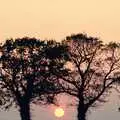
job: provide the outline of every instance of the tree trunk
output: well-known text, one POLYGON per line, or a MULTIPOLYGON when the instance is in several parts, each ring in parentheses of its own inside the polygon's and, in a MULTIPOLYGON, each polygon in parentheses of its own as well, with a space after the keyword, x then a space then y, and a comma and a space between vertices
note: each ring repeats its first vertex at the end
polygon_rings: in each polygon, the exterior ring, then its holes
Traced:
POLYGON ((30 103, 24 103, 20 105, 20 112, 21 120, 31 120, 30 111, 30 103))
POLYGON ((77 111, 78 109, 78 117, 77 115, 78 119, 79 120, 86 120, 86 114, 87 110, 86 112, 84 105, 80 105, 79 103, 78 107, 77 111))

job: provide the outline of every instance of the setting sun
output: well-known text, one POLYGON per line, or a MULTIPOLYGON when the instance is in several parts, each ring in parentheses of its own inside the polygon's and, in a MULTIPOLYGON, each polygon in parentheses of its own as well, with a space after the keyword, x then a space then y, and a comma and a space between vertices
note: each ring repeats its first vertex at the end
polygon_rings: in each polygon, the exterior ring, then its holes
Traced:
POLYGON ((56 111, 54 113, 56 117, 60 117, 64 116, 64 110, 62 108, 58 108, 54 110, 56 111))

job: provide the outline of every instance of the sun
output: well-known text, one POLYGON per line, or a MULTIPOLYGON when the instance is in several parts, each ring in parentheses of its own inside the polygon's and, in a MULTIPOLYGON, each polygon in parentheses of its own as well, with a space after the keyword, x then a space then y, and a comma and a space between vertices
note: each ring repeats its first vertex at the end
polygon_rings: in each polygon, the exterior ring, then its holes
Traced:
POLYGON ((63 117, 64 115, 64 110, 63 109, 59 107, 60 108, 56 108, 54 112, 55 116, 58 117, 63 117))

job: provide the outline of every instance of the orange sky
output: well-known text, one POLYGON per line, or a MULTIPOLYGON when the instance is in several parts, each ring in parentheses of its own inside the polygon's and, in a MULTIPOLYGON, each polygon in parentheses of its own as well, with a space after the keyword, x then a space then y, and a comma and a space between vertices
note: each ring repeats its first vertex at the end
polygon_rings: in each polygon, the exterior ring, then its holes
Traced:
POLYGON ((116 40, 120 40, 120 0, 0 0, 0 39, 1 41, 6 39, 7 38, 23 37, 24 36, 36 37, 44 39, 45 38, 53 38, 57 40, 63 39, 66 36, 71 34, 72 33, 85 32, 89 34, 90 35, 100 37, 102 40, 107 41, 116 40))
MULTIPOLYGON (((99 37, 103 40, 107 42, 108 41, 115 41, 113 40, 119 41, 120 39, 120 0, 0 0, 0 41, 2 41, 8 38, 25 37, 23 36, 35 37, 44 39, 45 38, 53 38, 57 40, 63 39, 64 37, 73 33, 85 32, 89 34, 90 35, 99 37)), ((120 116, 120 113, 116 112, 118 105, 112 102, 116 100, 113 100, 108 107, 104 106, 106 107, 100 111, 98 111, 98 114, 94 112, 93 118, 90 118, 90 120, 95 119, 95 115, 97 120, 106 119, 113 120, 115 117, 115 120, 119 120, 120 116), (111 105, 113 109, 110 109, 111 105), (115 113, 113 111, 114 109, 115 113)), ((43 120, 48 120, 48 116, 50 120, 55 120, 55 118, 50 114, 52 114, 49 109, 45 111, 44 110, 39 108, 40 109, 35 109, 36 115, 38 115, 35 119, 35 120, 39 120, 40 117, 45 119, 43 120)), ((6 120, 10 119, 15 120, 19 120, 19 117, 17 117, 15 112, 14 111, 10 112, 0 112, 0 119, 2 120, 6 118, 6 120)), ((67 119, 71 120, 75 120, 76 116, 76 113, 73 117, 72 112, 74 115, 74 111, 70 109, 65 111, 69 118, 67 119)), ((111 97, 114 98, 116 97, 111 97)))

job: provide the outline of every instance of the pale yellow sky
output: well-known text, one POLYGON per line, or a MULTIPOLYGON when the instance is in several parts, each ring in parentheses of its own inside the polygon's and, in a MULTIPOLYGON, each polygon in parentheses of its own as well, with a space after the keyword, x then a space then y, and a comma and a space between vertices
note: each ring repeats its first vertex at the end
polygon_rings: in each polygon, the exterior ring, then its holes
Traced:
MULTIPOLYGON (((8 38, 25 37, 23 36, 35 37, 44 39, 45 38, 53 38, 57 40, 63 39, 64 37, 73 33, 85 32, 89 34, 90 35, 100 37, 102 40, 107 41, 115 41, 115 40, 119 41, 120 39, 120 0, 0 0, 0 41, 2 41, 8 38)), ((106 107, 100 109, 102 110, 97 112, 93 113, 93 116, 88 120, 99 119, 97 120, 105 119, 114 120, 112 119, 119 120, 120 116, 120 113, 116 111, 119 105, 119 104, 114 102, 116 97, 111 97, 115 99, 106 107)), ((38 120, 43 117, 43 120, 48 120, 48 118, 51 120, 55 120, 54 116, 53 115, 53 111, 48 110, 50 109, 44 109, 46 110, 39 108, 40 109, 35 109, 36 114, 33 116, 34 120, 38 120)), ((1 120, 5 119, 20 120, 19 114, 18 114, 13 110, 14 111, 4 112, 0 112, 0 118, 1 120)), ((76 120, 76 113, 74 109, 70 108, 68 108, 65 112, 69 120, 76 120)), ((66 118, 63 118, 63 120, 66 120, 66 118)))
POLYGON ((85 32, 89 34, 90 35, 100 37, 102 40, 107 41, 115 40, 119 41, 120 39, 120 0, 0 0, 0 39, 1 41, 6 39, 7 38, 23 37, 24 36, 36 37, 44 39, 45 38, 53 38, 57 40, 63 39, 64 37, 73 33, 85 32))

